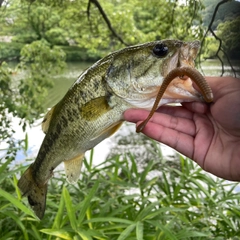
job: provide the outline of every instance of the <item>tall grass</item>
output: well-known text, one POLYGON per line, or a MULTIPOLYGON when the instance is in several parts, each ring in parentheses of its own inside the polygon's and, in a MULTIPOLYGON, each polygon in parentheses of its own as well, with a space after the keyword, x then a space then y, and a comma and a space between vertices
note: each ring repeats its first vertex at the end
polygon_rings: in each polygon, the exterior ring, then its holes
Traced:
MULTIPOLYGON (((171 239, 175 240, 184 239, 240 239, 240 195, 234 191, 237 184, 224 181, 218 178, 213 178, 198 167, 189 159, 179 156, 179 168, 160 157, 158 152, 158 158, 150 160, 140 170, 135 158, 130 153, 109 158, 102 164, 94 166, 91 157, 90 162, 84 161, 85 168, 78 183, 74 185, 69 185, 61 174, 57 174, 49 183, 46 212, 44 217, 40 222, 35 216, 28 204, 26 198, 22 199, 17 186, 16 172, 6 172, 8 163, 3 164, 0 168, 0 239, 77 239, 90 240, 94 239, 105 240, 110 239, 122 240, 127 239, 150 240, 171 239)), ((18 171, 23 172, 22 166, 18 171)))

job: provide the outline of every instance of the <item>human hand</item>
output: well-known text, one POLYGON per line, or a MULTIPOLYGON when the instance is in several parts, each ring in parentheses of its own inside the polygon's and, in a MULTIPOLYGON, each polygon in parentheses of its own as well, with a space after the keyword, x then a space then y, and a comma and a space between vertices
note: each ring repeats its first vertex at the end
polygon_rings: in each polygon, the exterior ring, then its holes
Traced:
MULTIPOLYGON (((232 77, 207 77, 206 79, 212 89, 214 97, 214 102, 210 104, 200 103, 201 102, 182 103, 182 106, 161 106, 156 112, 144 128, 142 132, 146 135, 175 149, 186 156, 192 159, 197 163, 205 170, 219 177, 229 180, 240 181, 240 80, 232 77)), ((125 111, 124 116, 125 120, 138 124, 147 118, 149 111, 138 109, 132 109, 125 111)))

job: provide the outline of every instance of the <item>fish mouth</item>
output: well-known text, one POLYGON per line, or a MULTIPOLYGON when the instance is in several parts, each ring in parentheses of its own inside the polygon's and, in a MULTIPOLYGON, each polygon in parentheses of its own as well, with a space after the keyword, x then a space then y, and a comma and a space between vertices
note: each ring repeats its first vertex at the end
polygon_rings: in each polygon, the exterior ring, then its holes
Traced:
MULTIPOLYGON (((194 83, 191 78, 185 75, 183 76, 179 76, 175 78, 170 82, 161 99, 158 105, 158 107, 162 106, 162 105, 174 103, 189 102, 198 101, 196 102, 201 102, 205 101, 201 93, 197 91, 194 87, 194 83)), ((159 87, 145 95, 146 96, 140 100, 142 101, 131 99, 124 99, 127 101, 133 105, 133 106, 146 109, 151 110, 153 106, 160 87, 161 89, 161 84, 159 87)))
POLYGON ((167 88, 161 100, 160 106, 161 105, 171 103, 190 102, 195 101, 202 102, 203 98, 202 94, 197 91, 194 87, 194 86, 193 82, 191 78, 185 75, 186 76, 180 76, 173 79, 167 88))
MULTIPOLYGON (((188 102, 193 101, 203 101, 203 97, 201 93, 197 91, 194 87, 194 82, 189 76, 183 75, 185 76, 179 76, 173 79, 167 88, 161 100, 161 104, 159 105, 170 103, 188 102)), ((188 43, 183 42, 180 48, 170 60, 168 63, 168 67, 163 74, 165 77, 172 70, 176 68, 187 67, 195 68, 195 64, 194 62, 196 58, 200 45, 200 41, 197 40, 192 42, 188 43)))

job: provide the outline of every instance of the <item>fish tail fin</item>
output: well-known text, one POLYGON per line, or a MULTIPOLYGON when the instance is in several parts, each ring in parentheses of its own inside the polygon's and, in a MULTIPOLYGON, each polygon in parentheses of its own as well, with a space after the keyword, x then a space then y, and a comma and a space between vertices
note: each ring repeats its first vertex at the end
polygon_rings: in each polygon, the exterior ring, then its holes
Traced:
POLYGON ((76 183, 78 181, 81 171, 82 163, 84 158, 84 154, 81 154, 74 158, 64 161, 64 165, 66 177, 68 182, 71 183, 76 183))
POLYGON ((32 164, 23 174, 18 182, 18 186, 24 196, 28 197, 28 201, 35 213, 39 218, 40 219, 42 219, 44 215, 46 203, 47 185, 46 183, 42 186, 37 185, 33 177, 32 170, 32 164))

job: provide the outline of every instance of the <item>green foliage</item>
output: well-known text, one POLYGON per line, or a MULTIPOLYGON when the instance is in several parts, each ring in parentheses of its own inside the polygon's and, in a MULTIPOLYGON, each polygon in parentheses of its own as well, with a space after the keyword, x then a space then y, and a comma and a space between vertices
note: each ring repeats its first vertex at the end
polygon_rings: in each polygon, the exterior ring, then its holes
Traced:
MULTIPOLYGON (((12 0, 10 6, 4 11, 5 17, 2 24, 2 28, 7 35, 14 35, 13 41, 24 43, 30 43, 34 41, 43 39, 51 45, 75 45, 85 50, 90 57, 97 56, 104 56, 108 52, 124 47, 110 30, 99 10, 92 2, 88 12, 88 0, 66 1, 52 1, 54 0, 42 1, 38 0, 32 1, 26 1, 12 0), (10 23, 5 19, 12 19, 10 23), (6 26, 8 26, 8 32, 6 33, 6 26)), ((161 38, 177 38, 183 40, 187 40, 201 37, 203 30, 201 26, 201 18, 200 11, 203 6, 200 1, 191 0, 187 0, 185 5, 177 2, 179 1, 153 0, 150 5, 147 1, 135 0, 125 0, 119 1, 113 0, 100 2, 102 8, 116 33, 129 45, 151 41, 161 38)))
MULTIPOLYGON (((0 239, 52 239, 52 237, 62 239, 158 239, 239 239, 239 214, 240 195, 234 192, 236 184, 225 182, 217 178, 213 178, 198 168, 192 161, 179 156, 180 169, 173 168, 170 161, 152 160, 145 164, 143 169, 139 170, 136 159, 131 154, 127 154, 108 159, 98 166, 93 166, 91 158, 89 163, 84 161, 85 169, 77 185, 67 185, 63 176, 59 172, 49 183, 46 214, 42 221, 38 221, 26 205, 27 199, 21 199, 19 191, 16 186, 17 182, 15 175, 11 172, 11 176, 7 179, 11 187, 10 190, 0 189, 0 226, 2 230, 0 234, 0 239)), ((6 165, 0 169, 0 176, 6 172, 6 165)))
POLYGON ((27 123, 32 123, 44 111, 43 104, 44 99, 47 93, 47 89, 52 86, 52 82, 49 80, 49 76, 62 70, 65 65, 65 53, 60 49, 52 48, 44 41, 36 41, 23 47, 21 51, 21 62, 15 70, 10 69, 5 63, 0 66, 0 79, 1 83, 0 96, 2 100, 0 105, 1 115, 1 123, 0 127, 1 135, 1 140, 5 140, 11 136, 10 132, 11 126, 10 114, 15 117, 19 117, 22 122, 24 128, 27 123), (20 71, 21 68, 27 70, 27 76, 23 75, 21 79, 15 80, 11 75, 20 71), (9 131, 9 134, 5 133, 9 131))
MULTIPOLYGON (((215 20, 213 24, 213 29, 216 30, 218 25, 226 21, 230 21, 235 19, 236 18, 240 15, 240 3, 239 1, 229 0, 229 1, 225 3, 220 7, 218 12, 217 12, 215 20)), ((205 8, 202 13, 203 15, 203 24, 206 26, 208 26, 211 20, 213 13, 214 10, 216 6, 220 1, 218 0, 203 0, 203 5, 204 3, 205 8)))
MULTIPOLYGON (((14 89, 12 89, 13 82, 11 77, 10 76, 13 72, 12 73, 12 69, 8 68, 7 64, 3 63, 1 67, 0 68, 0 100, 1 98, 0 107, 0 138, 1 142, 5 142, 9 148, 5 149, 2 149, 6 152, 5 157, 6 161, 14 159, 17 151, 21 146, 21 141, 15 141, 12 136, 13 136, 14 132, 15 132, 12 126, 12 121, 11 119, 12 115, 17 115, 18 113, 18 109, 16 101, 15 103, 16 98, 14 89)), ((1 148, 0 151, 2 150, 1 148)))
POLYGON ((147 35, 149 36, 149 39, 162 39, 171 38, 183 40, 187 40, 200 37, 202 33, 202 29, 198 27, 195 29, 194 25, 200 26, 201 22, 201 18, 198 13, 202 6, 200 1, 186 1, 186 5, 182 4, 178 4, 174 1, 155 1, 151 1, 151 5, 149 2, 145 1, 141 5, 137 3, 134 13, 136 26, 147 35), (193 20, 196 22, 193 24, 193 20), (188 12, 188 14, 185 13, 188 12))
POLYGON ((22 43, 12 42, 11 43, 7 42, 0 42, 0 59, 7 60, 15 60, 15 61, 20 59, 20 52, 23 45, 22 43))
POLYGON ((56 47, 62 50, 63 50, 66 55, 66 61, 69 62, 74 62, 72 61, 81 62, 85 62, 89 61, 90 62, 97 61, 97 60, 102 57, 99 54, 99 52, 88 50, 84 48, 80 48, 79 46, 58 46, 56 47))
POLYGON ((20 97, 19 115, 21 119, 29 120, 30 122, 37 118, 44 110, 43 105, 43 101, 47 94, 47 89, 51 87, 53 83, 49 80, 49 76, 55 74, 59 72, 64 68, 65 64, 65 53, 60 49, 54 47, 52 48, 43 40, 39 41, 35 41, 30 44, 24 46, 21 51, 21 62, 19 66, 20 68, 27 69, 28 74, 24 78, 20 80, 19 91, 20 97))
POLYGON ((50 75, 59 72, 65 65, 65 53, 61 50, 54 47, 52 49, 45 41, 36 41, 31 44, 24 46, 21 51, 21 62, 16 69, 9 68, 7 64, 3 62, 0 66, 0 96, 1 100, 0 105, 0 141, 6 144, 6 149, 0 149, 4 151, 3 158, 5 162, 9 159, 13 160, 17 152, 22 146, 26 142, 21 140, 17 140, 12 137, 15 132, 12 122, 12 118, 19 120, 19 124, 25 129, 27 125, 33 123, 44 111, 43 103, 47 94, 47 89, 51 87, 52 83, 49 79, 50 75), (20 69, 25 69, 25 75, 20 73, 20 69), (16 78, 14 77, 17 72, 16 78))
POLYGON ((219 24, 218 29, 217 27, 218 32, 218 36, 222 39, 223 43, 223 47, 224 51, 228 53, 229 57, 234 58, 239 58, 240 54, 240 46, 239 42, 240 36, 240 17, 237 17, 237 18, 231 21, 227 21, 223 23, 219 24))
POLYGON ((204 59, 209 59, 213 58, 212 59, 216 58, 216 54, 218 50, 219 42, 213 37, 206 37, 204 47, 202 48, 202 52, 201 57, 204 59))

